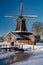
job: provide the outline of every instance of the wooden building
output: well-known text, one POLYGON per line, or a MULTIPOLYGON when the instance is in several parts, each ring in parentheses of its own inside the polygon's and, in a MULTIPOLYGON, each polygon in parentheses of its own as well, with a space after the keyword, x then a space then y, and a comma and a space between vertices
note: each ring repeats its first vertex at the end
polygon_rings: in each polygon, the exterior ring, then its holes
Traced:
MULTIPOLYGON (((26 32, 28 33, 24 32, 26 33, 22 32, 11 32, 7 34, 3 37, 4 42, 8 42, 12 43, 13 42, 17 42, 18 41, 20 43, 25 43, 30 44, 34 44, 34 40, 33 40, 29 38, 29 34, 32 34, 30 33, 26 32)), ((31 36, 31 38, 32 38, 32 37, 31 36)))

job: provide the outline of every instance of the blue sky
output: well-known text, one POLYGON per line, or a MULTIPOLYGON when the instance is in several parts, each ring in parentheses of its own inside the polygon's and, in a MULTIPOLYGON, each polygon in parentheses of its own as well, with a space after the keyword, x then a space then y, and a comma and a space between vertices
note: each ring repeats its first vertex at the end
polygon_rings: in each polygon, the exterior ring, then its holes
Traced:
POLYGON ((16 19, 12 18, 6 18, 3 16, 8 15, 20 15, 20 3, 23 2, 23 15, 37 15, 39 17, 35 19, 29 19, 27 20, 26 18, 26 26, 28 31, 32 30, 31 29, 31 26, 34 22, 39 21, 43 22, 43 0, 0 0, 0 36, 2 36, 10 31, 14 31, 16 27, 17 22, 16 19))

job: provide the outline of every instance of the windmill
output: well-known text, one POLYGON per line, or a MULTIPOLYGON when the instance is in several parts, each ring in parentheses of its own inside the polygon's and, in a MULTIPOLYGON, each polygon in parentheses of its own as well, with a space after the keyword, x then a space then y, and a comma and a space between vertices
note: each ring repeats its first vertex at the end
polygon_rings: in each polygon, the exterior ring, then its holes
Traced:
POLYGON ((15 18, 16 17, 17 19, 17 24, 15 31, 23 32, 27 31, 25 21, 27 20, 25 19, 33 18, 37 18, 37 16, 31 15, 23 15, 23 3, 21 3, 20 6, 20 16, 19 14, 18 19, 17 16, 13 16, 9 15, 8 15, 4 17, 15 18))

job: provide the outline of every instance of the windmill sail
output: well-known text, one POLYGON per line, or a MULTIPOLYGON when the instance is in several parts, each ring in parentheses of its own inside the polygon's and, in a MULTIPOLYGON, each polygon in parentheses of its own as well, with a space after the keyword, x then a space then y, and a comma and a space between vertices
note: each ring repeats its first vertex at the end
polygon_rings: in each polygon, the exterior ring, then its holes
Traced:
POLYGON ((20 8, 20 16, 22 16, 23 12, 23 3, 21 1, 20 8))
POLYGON ((12 16, 8 15, 4 17, 14 18, 14 19, 17 18, 17 22, 16 28, 15 31, 22 31, 20 32, 25 31, 27 31, 25 22, 26 18, 28 19, 33 18, 37 18, 37 16, 29 15, 23 15, 23 3, 21 1, 20 8, 20 17, 19 15, 18 18, 17 17, 17 16, 12 16))

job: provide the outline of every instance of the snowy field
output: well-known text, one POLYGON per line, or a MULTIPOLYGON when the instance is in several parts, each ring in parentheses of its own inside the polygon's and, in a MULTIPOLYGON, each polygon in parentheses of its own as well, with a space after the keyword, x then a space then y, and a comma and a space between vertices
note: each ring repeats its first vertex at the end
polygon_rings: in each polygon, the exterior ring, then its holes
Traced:
MULTIPOLYGON (((32 52, 32 54, 27 60, 19 62, 15 62, 10 65, 43 65, 43 51, 41 50, 38 51, 37 49, 36 51, 32 52)), ((29 52, 29 51, 28 50, 28 52, 29 52)))
MULTIPOLYGON (((18 58, 19 60, 22 57, 22 60, 24 57, 27 57, 27 58, 25 58, 23 61, 13 62, 13 63, 11 63, 10 65, 43 65, 43 43, 41 43, 42 45, 40 45, 40 43, 37 43, 37 45, 28 45, 28 44, 27 45, 25 44, 23 45, 23 47, 25 51, 22 53, 21 51, 21 54, 20 53, 18 58), (24 56, 24 55, 26 55, 25 53, 28 53, 28 55, 27 56, 24 56), (33 47, 34 47, 34 50, 33 50, 33 47), (24 55, 23 54, 24 53, 24 55), (20 56, 21 55, 21 56, 20 56), (22 56, 23 55, 23 56, 22 56)), ((8 52, 0 55, 0 59, 7 58, 13 55, 15 56, 15 52, 8 52)), ((16 53, 19 53, 19 52, 16 52, 16 53)))
POLYGON ((4 53, 6 52, 0 53, 0 61, 2 59, 6 59, 12 57, 13 55, 14 57, 16 53, 19 53, 19 51, 15 51, 17 52, 8 52, 4 53))
MULTIPOLYGON (((19 62, 12 63, 11 65, 43 65, 43 46, 40 46, 40 44, 38 42, 36 46, 35 45, 34 48, 35 50, 33 52, 32 49, 31 48, 32 48, 34 47, 32 46, 30 46, 31 51, 32 53, 32 54, 27 60, 19 62)), ((28 48, 26 46, 23 48, 28 48)), ((27 53, 29 52, 28 50, 27 53)))

